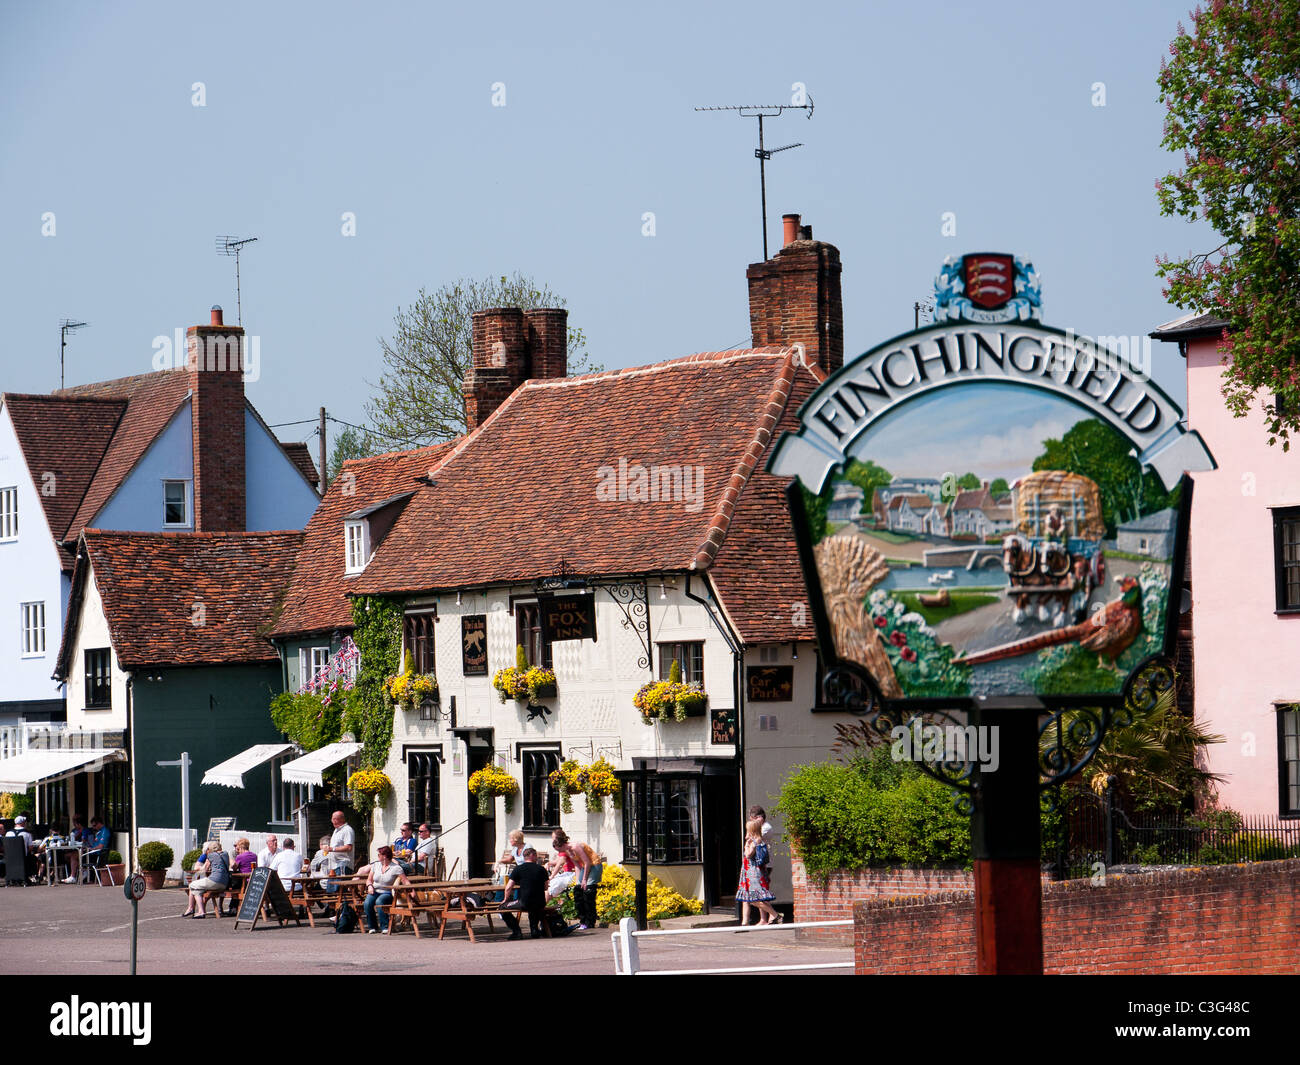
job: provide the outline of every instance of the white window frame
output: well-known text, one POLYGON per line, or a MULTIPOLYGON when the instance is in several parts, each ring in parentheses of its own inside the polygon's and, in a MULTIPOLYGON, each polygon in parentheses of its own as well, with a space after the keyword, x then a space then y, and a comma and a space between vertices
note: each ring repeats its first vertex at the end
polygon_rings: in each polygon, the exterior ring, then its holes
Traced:
POLYGON ((345 521, 344 526, 345 574, 353 574, 363 572, 370 559, 370 541, 368 521, 361 519, 345 521))
POLYGON ((163 479, 162 508, 162 524, 165 529, 187 529, 192 527, 192 481, 180 479, 163 479), (181 522, 168 522, 167 517, 168 502, 167 493, 168 487, 175 484, 183 485, 185 520, 181 522))
MULTIPOLYGON (((332 660, 331 649, 329 645, 320 645, 309 647, 299 647, 299 689, 303 689, 316 675, 323 668, 328 668, 332 660)), ((325 675, 329 677, 328 670, 325 675)))
POLYGON ((18 540, 18 490, 16 486, 0 488, 0 542, 11 542, 18 540))
POLYGON ((43 600, 20 603, 20 645, 22 658, 37 658, 46 656, 45 604, 43 600))

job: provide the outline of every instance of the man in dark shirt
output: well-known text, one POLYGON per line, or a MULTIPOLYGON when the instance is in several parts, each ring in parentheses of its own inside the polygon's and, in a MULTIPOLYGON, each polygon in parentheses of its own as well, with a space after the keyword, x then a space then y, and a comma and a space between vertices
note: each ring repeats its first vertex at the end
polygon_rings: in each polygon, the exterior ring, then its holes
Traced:
MULTIPOLYGON (((535 938, 542 934, 540 925, 545 907, 548 876, 546 869, 536 863, 537 853, 534 847, 526 847, 522 853, 523 861, 514 867, 505 887, 504 901, 509 903, 513 893, 518 892, 518 908, 528 914, 531 935, 535 938)), ((500 914, 511 930, 510 940, 522 939, 522 935, 519 920, 512 911, 503 909, 500 914)))

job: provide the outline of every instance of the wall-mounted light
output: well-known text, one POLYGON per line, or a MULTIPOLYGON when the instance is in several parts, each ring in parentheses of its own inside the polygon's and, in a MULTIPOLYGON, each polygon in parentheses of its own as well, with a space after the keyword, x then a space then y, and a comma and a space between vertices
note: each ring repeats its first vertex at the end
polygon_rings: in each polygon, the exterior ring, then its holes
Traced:
POLYGON ((798 657, 797 644, 792 644, 792 661, 797 661, 798 657))
POLYGON ((660 589, 660 593, 659 600, 666 600, 666 589, 664 580, 661 577, 660 589))
POLYGON ((459 589, 456 596, 456 603, 458 606, 462 605, 462 594, 459 589))

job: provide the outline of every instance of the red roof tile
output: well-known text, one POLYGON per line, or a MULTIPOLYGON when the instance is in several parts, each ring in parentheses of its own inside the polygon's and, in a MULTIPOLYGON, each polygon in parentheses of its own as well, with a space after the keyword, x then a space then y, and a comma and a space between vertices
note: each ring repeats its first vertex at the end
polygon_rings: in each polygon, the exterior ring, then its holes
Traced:
POLYGON ((304 537, 299 531, 244 533, 141 533, 88 530, 83 533, 84 556, 78 559, 59 661, 61 674, 67 676, 71 666, 66 660, 75 639, 84 587, 91 568, 103 605, 113 647, 124 669, 152 666, 275 662, 278 656, 268 637, 304 537))
POLYGON ((27 395, 7 393, 0 398, 9 413, 26 463, 40 497, 52 537, 56 541, 64 539, 127 406, 126 401, 109 399, 72 399, 46 395, 27 395))
POLYGON ((311 456, 309 446, 303 442, 281 442, 280 446, 295 465, 303 474, 310 484, 314 486, 319 486, 319 476, 316 465, 311 456))
POLYGON ((777 348, 705 353, 645 367, 562 379, 527 381, 444 461, 430 486, 421 486, 357 583, 356 592, 391 593, 527 581, 558 572, 563 562, 572 573, 587 575, 689 570, 712 559, 746 477, 771 430, 773 401, 789 373, 790 358, 777 348))
POLYGON ((419 486, 415 480, 437 466, 456 444, 454 442, 346 462, 319 505, 307 527, 299 560, 274 632, 275 636, 352 628, 351 605, 346 596, 360 576, 345 577, 343 523, 345 515, 370 507, 400 492, 411 492, 419 486))

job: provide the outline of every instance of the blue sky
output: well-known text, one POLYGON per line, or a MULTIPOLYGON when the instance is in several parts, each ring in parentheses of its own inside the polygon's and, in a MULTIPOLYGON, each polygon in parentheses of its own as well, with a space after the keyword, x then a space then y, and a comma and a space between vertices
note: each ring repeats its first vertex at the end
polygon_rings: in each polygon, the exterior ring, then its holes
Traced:
MULTIPOLYGON (((389 334, 396 307, 457 278, 524 271, 562 293, 594 359, 612 368, 748 342, 745 265, 762 257, 754 120, 691 111, 697 105, 786 102, 801 81, 817 104, 811 121, 796 112, 767 123, 768 146, 803 141, 768 166, 769 237, 776 251, 782 212, 797 212, 842 253, 846 348, 850 355, 911 327, 913 301, 928 294, 945 255, 1006 250, 1032 259, 1042 278, 1045 323, 1087 334, 1139 335, 1182 312, 1164 304, 1153 257, 1211 246, 1207 233, 1159 216, 1152 186, 1174 160, 1159 147, 1162 117, 1154 78, 1188 1, 1084 4, 663 4, 653 7, 599 4, 31 4, 2 0, 0 13, 0 217, 0 307, 6 327, 0 389, 42 392, 58 386, 58 320, 73 315, 92 324, 68 343, 68 383, 148 371, 155 337, 203 320, 214 302, 235 313, 233 266, 212 248, 216 234, 258 235, 243 267, 243 324, 261 338, 262 375, 248 393, 270 423, 314 417, 319 406, 355 422, 379 370, 377 337, 389 334), (940 235, 944 212, 956 213, 956 237, 940 235), (192 107, 192 83, 204 82, 207 106, 192 107), (355 213, 356 237, 341 236, 343 212, 355 213), (492 106, 493 83, 505 84, 505 107, 492 106), (643 213, 655 213, 655 236, 642 236, 643 213), (56 235, 41 236, 44 213, 54 212, 56 235)), ((1156 345, 1154 376, 1180 404, 1183 363, 1168 345, 1156 345)), ((281 435, 308 440, 311 425, 281 435)))

